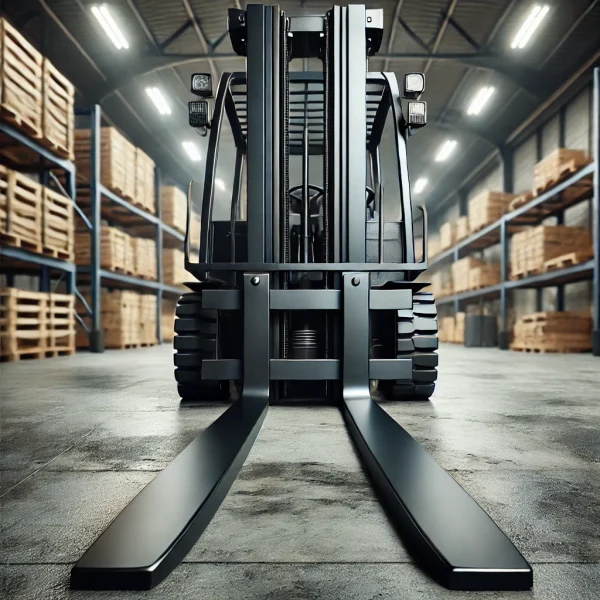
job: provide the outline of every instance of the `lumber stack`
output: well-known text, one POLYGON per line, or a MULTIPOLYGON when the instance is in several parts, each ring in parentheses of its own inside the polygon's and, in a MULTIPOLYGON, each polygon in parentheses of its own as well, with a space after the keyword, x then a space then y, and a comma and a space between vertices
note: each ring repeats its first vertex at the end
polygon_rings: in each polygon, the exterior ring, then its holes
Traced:
POLYGON ((519 232, 512 237, 510 255, 510 279, 518 279, 561 267, 561 261, 570 260, 572 264, 583 262, 589 258, 592 246, 592 240, 589 230, 585 227, 579 227, 559 225, 555 226, 540 226, 519 232))
POLYGON ((174 328, 176 305, 177 305, 176 301, 167 298, 163 298, 162 305, 162 317, 161 324, 162 338, 164 342, 169 342, 173 340, 174 336, 174 328))
POLYGON ((457 312, 455 318, 454 333, 454 337, 453 342, 459 344, 464 344, 465 330, 466 312, 457 312))
POLYGON ((136 166, 135 177, 135 198, 140 207, 152 214, 156 214, 155 183, 155 164, 149 156, 144 153, 141 149, 136 148, 136 155, 135 162, 136 166))
POLYGON ((432 274, 430 278, 431 280, 431 290, 435 298, 442 298, 453 294, 454 290, 451 272, 448 270, 441 270, 432 274))
POLYGON ((68 79, 58 71, 48 59, 44 58, 43 67, 42 140, 55 153, 72 160, 74 156, 74 87, 68 79))
MULTIPOLYGON (((128 200, 134 200, 135 195, 136 153, 135 148, 115 127, 101 127, 100 132, 100 179, 102 184, 111 191, 128 200)), ((86 129, 76 129, 75 134, 75 160, 78 176, 89 182, 91 178, 91 131, 86 129)))
MULTIPOLYGON (((100 267, 107 270, 129 274, 133 274, 131 267, 129 256, 128 247, 130 243, 128 235, 116 228, 103 225, 100 232, 100 267)), ((91 262, 91 255, 90 234, 86 229, 85 231, 78 231, 75 236, 75 252, 77 265, 89 265, 91 262)))
POLYGON ((138 238, 127 236, 130 240, 133 250, 134 263, 133 274, 144 279, 157 280, 157 264, 156 243, 154 240, 145 238, 138 238))
POLYGON ((187 199, 185 193, 175 186, 166 186, 162 188, 162 214, 163 222, 174 229, 185 234, 187 215, 187 199))
POLYGON ((182 285, 188 278, 188 274, 185 269, 184 252, 181 250, 174 248, 163 249, 163 278, 165 283, 175 286, 182 285))
POLYGON ((469 276, 469 290, 475 290, 499 284, 501 280, 501 272, 499 264, 482 264, 473 267, 470 271, 469 276))
POLYGON ((56 192, 46 187, 42 187, 43 220, 42 242, 44 253, 65 260, 73 261, 74 241, 74 207, 72 199, 56 192))
MULTIPOLYGON (((109 290, 102 287, 100 300, 101 310, 101 322, 106 348, 117 349, 134 348, 156 344, 157 306, 157 297, 153 294, 140 294, 136 291, 126 290, 109 290)), ((88 337, 82 327, 77 330, 77 347, 86 349, 89 345, 88 337)), ((80 291, 89 304, 91 300, 90 290, 79 287, 80 291)))
POLYGON ((439 328, 438 333, 438 337, 440 342, 453 343, 455 339, 455 317, 443 317, 438 320, 439 328))
POLYGON ((455 242, 457 243, 468 237, 469 233, 469 216, 460 216, 456 223, 455 230, 455 242))
POLYGON ((0 292, 0 358, 12 361, 27 358, 41 358, 73 354, 75 350, 75 328, 74 295, 34 292, 8 288, 0 292))
POLYGON ((146 346, 155 345, 157 342, 156 332, 157 334, 157 297, 153 294, 142 294, 139 296, 140 308, 139 341, 140 346, 146 346))
POLYGON ((452 277, 454 289, 454 293, 459 293, 471 290, 471 271, 475 268, 487 264, 482 261, 473 257, 469 256, 452 263, 452 277))
POLYGON ((538 195, 562 181, 586 165, 589 161, 586 152, 582 150, 576 150, 564 148, 558 148, 534 166, 534 186, 533 191, 534 195, 538 195))
POLYGON ((481 193, 469 201, 469 232, 474 233, 495 222, 504 214, 508 212, 510 204, 514 197, 514 194, 486 190, 481 193))
POLYGON ((42 186, 38 183, 22 174, 3 167, 0 173, 0 219, 0 240, 5 244, 22 248, 39 253, 42 248, 42 186))
POLYGON ((455 244, 456 240, 456 234, 455 223, 448 222, 443 224, 440 228, 440 251, 446 250, 450 248, 455 244))
POLYGON ((589 313, 575 312, 539 312, 526 315, 518 319, 514 327, 512 349, 519 351, 564 353, 569 352, 584 352, 590 350, 592 346, 591 338, 592 320, 589 313))
POLYGON ((21 34, 4 19, 0 17, 0 109, 2 118, 10 122, 34 138, 42 138, 43 77, 42 79, 43 57, 21 34))

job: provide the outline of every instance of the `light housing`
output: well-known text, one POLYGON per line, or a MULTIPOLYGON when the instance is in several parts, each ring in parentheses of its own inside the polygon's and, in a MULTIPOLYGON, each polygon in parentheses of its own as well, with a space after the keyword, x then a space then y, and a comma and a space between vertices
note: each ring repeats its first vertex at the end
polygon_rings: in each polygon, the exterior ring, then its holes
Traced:
POLYGON ((123 33, 115 21, 107 5, 105 4, 91 6, 91 11, 100 24, 106 34, 117 49, 117 50, 128 49, 129 45, 123 33))
POLYGON ((455 140, 447 140, 441 147, 436 156, 435 159, 436 162, 443 162, 448 159, 448 158, 456 146, 458 142, 455 140))
POLYGON ((425 90, 425 77, 424 73, 417 72, 413 73, 409 73, 405 74, 404 79, 403 97, 409 99, 414 99, 425 90))
POLYGON ((417 194, 421 193, 427 185, 428 183, 428 179, 424 177, 422 177, 416 180, 414 187, 414 192, 417 194))
POLYGON ((209 102, 205 100, 193 101, 188 103, 188 108, 189 126, 196 128, 205 128, 210 127, 211 119, 211 111, 209 102))
POLYGON ((195 162, 201 161, 201 157, 200 152, 197 146, 194 142, 188 141, 184 141, 182 144, 183 149, 184 149, 191 160, 195 162))
POLYGON ((212 87, 212 75, 209 73, 194 73, 191 77, 191 91, 193 94, 201 97, 210 98, 213 96, 212 87))
POLYGON ((408 103, 408 125, 413 128, 419 128, 425 126, 427 122, 427 103, 420 101, 412 101, 408 103))
POLYGON ((511 44, 511 48, 516 49, 521 49, 525 47, 536 30, 549 11, 549 6, 537 4, 532 7, 530 12, 515 36, 511 44))
POLYGON ((483 86, 477 93, 470 104, 467 110, 467 115, 478 115, 494 93, 496 89, 492 86, 483 86))
POLYGON ((169 105, 161 91, 158 87, 151 86, 146 88, 146 92, 155 105, 157 109, 161 115, 170 115, 172 111, 169 105))

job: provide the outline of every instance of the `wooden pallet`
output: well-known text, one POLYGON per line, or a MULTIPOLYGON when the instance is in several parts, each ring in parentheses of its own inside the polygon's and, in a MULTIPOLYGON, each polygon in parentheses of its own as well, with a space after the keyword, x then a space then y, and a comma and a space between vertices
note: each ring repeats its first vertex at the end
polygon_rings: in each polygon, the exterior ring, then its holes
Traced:
POLYGON ((42 235, 43 253, 60 259, 73 261, 74 252, 74 208, 72 199, 62 195, 44 186, 42 193, 43 213, 43 231, 42 235))
POLYGON ((42 143, 55 153, 70 160, 74 160, 74 88, 70 81, 59 72, 48 59, 44 57, 43 66, 43 96, 42 143))
POLYGON ((135 196, 137 201, 140 202, 144 209, 152 214, 156 214, 155 177, 155 163, 141 150, 137 147, 136 151, 135 196))
POLYGON ((0 114, 3 119, 10 122, 33 138, 40 138, 42 130, 42 56, 7 20, 2 18, 0 22, 0 114))
POLYGON ((544 266, 544 270, 545 272, 563 269, 586 262, 593 257, 593 250, 586 250, 567 253, 552 259, 545 261, 544 266))
POLYGON ((517 352, 540 353, 579 353, 588 352, 591 350, 591 346, 581 347, 568 347, 542 344, 534 346, 526 346, 514 343, 510 345, 510 349, 517 352))
POLYGON ((164 281, 170 285, 183 285, 189 276, 185 269, 184 252, 177 248, 165 248, 163 251, 163 275, 164 281))
POLYGON ((516 196, 510 203, 509 207, 509 211, 513 211, 523 206, 532 200, 534 196, 532 192, 526 192, 516 196))
POLYGON ((504 214, 508 211, 510 203, 515 195, 502 192, 493 192, 489 190, 485 190, 469 201, 469 229, 471 233, 475 233, 495 222, 504 214))
POLYGON ((133 249, 134 261, 134 274, 141 278, 149 280, 157 280, 157 266, 156 243, 153 239, 141 238, 130 238, 133 249))
MULTIPOLYGON (((100 264, 103 269, 130 274, 134 274, 133 262, 131 258, 130 241, 130 237, 125 233, 116 228, 108 226, 102 226, 100 234, 100 264)), ((77 265, 89 265, 91 261, 91 254, 90 237, 89 233, 86 229, 85 231, 77 231, 75 235, 75 260, 77 265)))

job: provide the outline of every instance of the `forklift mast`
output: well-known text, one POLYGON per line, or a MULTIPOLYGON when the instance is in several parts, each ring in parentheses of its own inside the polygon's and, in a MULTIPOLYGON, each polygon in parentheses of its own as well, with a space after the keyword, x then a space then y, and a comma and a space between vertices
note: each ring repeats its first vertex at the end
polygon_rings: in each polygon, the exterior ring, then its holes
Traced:
MULTIPOLYGON (((184 449, 114 520, 72 568, 71 587, 90 589, 149 589, 160 583, 185 557, 209 523, 243 465, 272 403, 324 402, 338 406, 366 471, 400 534, 419 561, 441 584, 454 589, 529 589, 534 581, 531 566, 476 501, 380 406, 378 400, 429 399, 437 373, 437 315, 433 297, 415 278, 427 268, 426 245, 427 220, 424 210, 421 260, 417 261, 406 153, 408 133, 426 123, 426 103, 412 100, 405 116, 395 75, 368 71, 368 59, 377 53, 383 36, 383 12, 358 5, 336 6, 323 16, 288 17, 278 6, 248 5, 246 10, 229 10, 229 31, 234 51, 246 57, 247 71, 221 74, 211 119, 207 100, 190 103, 190 123, 210 132, 202 194, 200 240, 191 240, 190 218, 195 192, 193 184, 188 195, 188 228, 186 236, 186 268, 196 279, 178 302, 175 326, 175 375, 183 402, 234 401, 228 409, 184 449), (236 151, 229 220, 215 220, 215 179, 220 137, 228 124, 236 151), (385 126, 394 143, 395 188, 385 198, 380 152, 385 126), (319 58, 323 68, 316 72, 294 71, 300 60, 319 58), (191 248, 198 245, 200 260, 192 261, 191 248)), ((405 76, 402 96, 416 100, 425 87, 422 73, 405 76)), ((195 74, 191 88, 204 97, 212 96, 209 74, 195 74)))

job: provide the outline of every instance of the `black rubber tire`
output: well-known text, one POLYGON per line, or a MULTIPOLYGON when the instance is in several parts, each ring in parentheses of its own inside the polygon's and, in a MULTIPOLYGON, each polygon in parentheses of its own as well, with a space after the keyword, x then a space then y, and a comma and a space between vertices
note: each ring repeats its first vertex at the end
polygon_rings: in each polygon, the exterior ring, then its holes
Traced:
POLYGON ((378 388, 388 400, 428 400, 435 390, 435 382, 437 378, 438 355, 436 351, 438 347, 438 332, 437 311, 433 294, 425 292, 413 293, 413 310, 398 310, 397 325, 397 358, 404 358, 411 357, 413 362, 412 381, 381 381, 378 388))
POLYGON ((227 400, 229 392, 229 381, 207 380, 201 379, 202 360, 207 359, 214 359, 217 355, 217 338, 218 316, 216 310, 201 308, 201 293, 186 293, 180 297, 176 307, 175 332, 173 343, 175 351, 174 355, 175 377, 180 398, 184 401, 202 402, 207 401, 211 402, 227 400))

